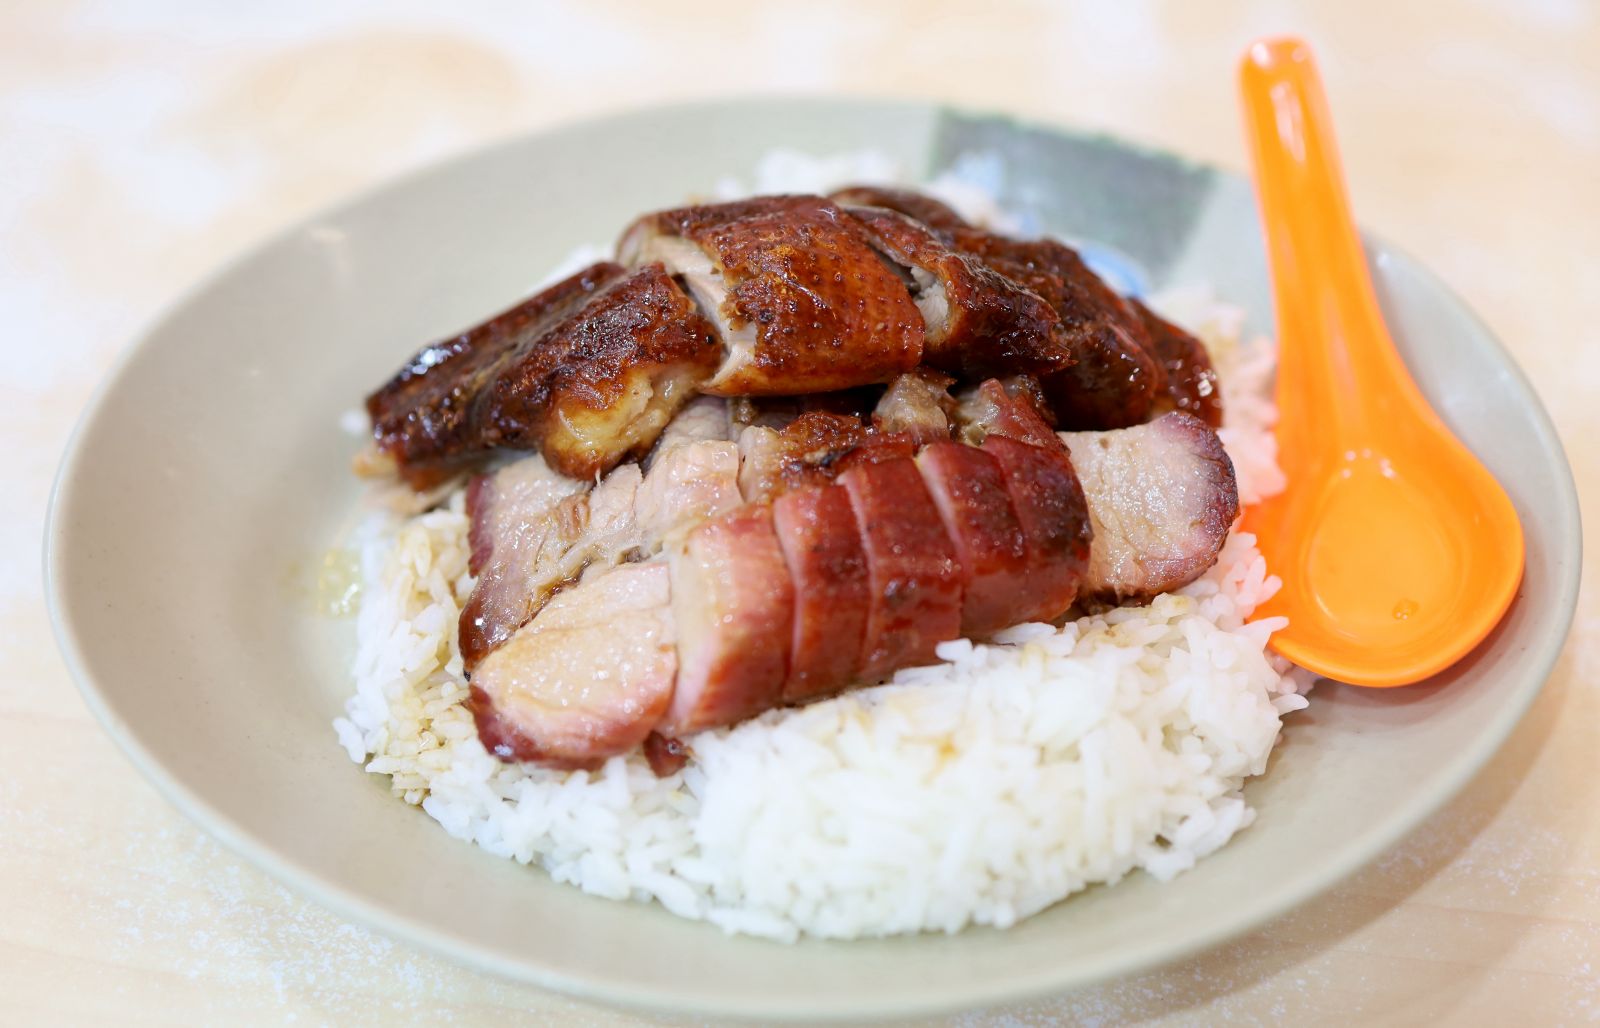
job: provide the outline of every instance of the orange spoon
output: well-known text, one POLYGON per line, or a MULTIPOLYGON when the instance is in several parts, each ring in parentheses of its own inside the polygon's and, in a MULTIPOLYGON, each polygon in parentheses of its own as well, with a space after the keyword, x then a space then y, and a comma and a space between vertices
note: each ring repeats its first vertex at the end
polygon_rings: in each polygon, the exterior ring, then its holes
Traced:
POLYGON ((1524 553, 1521 525, 1505 491, 1434 413, 1398 356, 1381 315, 1350 214, 1323 89, 1308 45, 1290 37, 1254 42, 1240 65, 1242 100, 1273 279, 1280 351, 1276 393, 1280 460, 1290 482, 1286 492, 1247 511, 1245 524, 1284 587, 1260 612, 1290 618, 1272 644, 1284 656, 1324 676, 1364 686, 1395 686, 1419 681, 1456 662, 1488 634, 1507 608, 1521 579, 1524 553))

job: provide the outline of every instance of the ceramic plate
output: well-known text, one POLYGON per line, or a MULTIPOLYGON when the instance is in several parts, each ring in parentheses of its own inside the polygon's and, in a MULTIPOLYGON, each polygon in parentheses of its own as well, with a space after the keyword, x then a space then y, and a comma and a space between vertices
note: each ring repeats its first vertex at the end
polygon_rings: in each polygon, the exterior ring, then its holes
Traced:
POLYGON ((778 146, 821 154, 875 147, 917 176, 955 163, 1005 172, 993 182, 1004 202, 1051 232, 1094 241, 1141 287, 1202 280, 1253 312, 1252 330, 1270 329, 1270 298, 1252 195, 1241 177, 1112 140, 914 104, 759 100, 634 113, 516 140, 407 177, 297 226, 225 268, 188 295, 128 351, 82 420, 60 472, 48 530, 47 570, 58 641, 91 707, 142 772, 203 827, 281 879, 334 910, 477 967, 585 997, 657 1009, 771 1018, 913 1014, 1035 997, 1173 960, 1263 923, 1333 884, 1396 842, 1461 788, 1507 736, 1546 678, 1571 620, 1579 567, 1579 526, 1571 477, 1546 413, 1507 353, 1432 274, 1380 242, 1368 247, 1379 294, 1405 357, 1426 395, 1508 488, 1527 528, 1527 577, 1504 623, 1470 658, 1437 679, 1403 691, 1321 686, 1309 710, 1292 716, 1269 775, 1247 786, 1260 820, 1222 851, 1167 886, 1141 875, 1075 897, 1011 930, 792 946, 729 936, 653 907, 599 900, 458 841, 348 760, 329 726, 346 696, 354 622, 320 617, 295 580, 334 540, 359 497, 339 419, 423 341, 457 330, 523 294, 578 243, 609 240, 636 212, 679 202, 778 146))

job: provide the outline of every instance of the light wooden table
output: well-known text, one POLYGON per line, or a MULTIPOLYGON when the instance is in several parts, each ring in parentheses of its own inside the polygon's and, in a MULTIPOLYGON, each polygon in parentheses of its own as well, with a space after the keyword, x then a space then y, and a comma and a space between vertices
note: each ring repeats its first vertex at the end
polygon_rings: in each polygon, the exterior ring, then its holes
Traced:
MULTIPOLYGON (((1305 4, 1127 2, 1065 5, 844 0, 681 5, 572 0, 513 13, 467 2, 333 5, 295 0, 222 15, 221 6, 149 2, 138 15, 108 5, 12 0, 0 14, 0 432, 11 473, 0 498, 0 642, 9 671, 0 682, 0 1022, 500 1023, 524 1020, 626 1023, 630 1018, 475 974, 338 920, 226 853, 156 797, 90 720, 54 650, 40 594, 38 544, 51 476, 69 426, 120 345, 182 287, 224 257, 311 209, 403 170, 484 140, 631 104, 739 90, 837 90, 942 98, 1122 133, 1237 167, 1244 161, 1232 94, 1233 59, 1251 34, 1292 27, 1320 46, 1359 211, 1463 293, 1516 353, 1560 425, 1592 524, 1600 499, 1600 8, 1587 0, 1305 4)), ((1256 934, 1187 963, 1024 1009, 967 1016, 959 1024, 1134 1021, 1576 1023, 1600 1018, 1600 614, 1590 573, 1575 631, 1548 688, 1510 744, 1459 800, 1355 880, 1256 934)))

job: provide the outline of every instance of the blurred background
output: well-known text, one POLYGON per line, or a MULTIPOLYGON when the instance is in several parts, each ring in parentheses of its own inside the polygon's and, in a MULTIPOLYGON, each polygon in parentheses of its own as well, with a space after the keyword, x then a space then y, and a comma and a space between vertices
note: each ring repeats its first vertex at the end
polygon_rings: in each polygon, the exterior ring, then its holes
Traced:
MULTIPOLYGON (((931 98, 1121 135, 1242 170, 1245 160, 1234 97, 1234 61, 1253 35, 1293 30, 1319 49, 1359 217, 1441 274, 1502 337, 1535 382, 1562 431, 1590 515, 1600 500, 1600 253, 1600 4, 1589 0, 1079 2, 810 0, 799 2, 330 3, 300 0, 254 5, 156 0, 135 4, 7 0, 0 9, 0 433, 17 469, 0 495, 0 616, 10 673, 0 688, 0 728, 11 741, 0 788, 0 1003, 31 1023, 89 1020, 383 1022, 533 1018, 610 1022, 629 1019, 459 970, 336 919, 285 891, 202 836, 146 787, 88 718, 55 653, 39 592, 37 546, 50 479, 73 420, 118 350, 177 293, 230 255, 310 212, 399 173, 515 133, 635 106, 750 92, 836 92, 931 98)), ((1402 848, 1340 890, 1255 936, 1181 966, 1029 1009, 965 1019, 964 1024, 1152 1019, 1561 1021, 1600 1017, 1600 817, 1561 807, 1561 783, 1594 767, 1582 725, 1600 721, 1600 615, 1590 583, 1567 654, 1540 703, 1486 777, 1402 848)))

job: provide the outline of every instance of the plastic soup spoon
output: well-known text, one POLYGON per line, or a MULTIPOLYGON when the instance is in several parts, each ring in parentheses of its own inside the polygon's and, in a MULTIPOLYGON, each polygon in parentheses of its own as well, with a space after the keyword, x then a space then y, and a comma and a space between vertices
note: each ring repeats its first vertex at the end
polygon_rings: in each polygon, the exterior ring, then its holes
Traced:
POLYGON ((1281 418, 1276 432, 1289 489, 1248 511, 1245 523, 1284 588, 1260 613, 1287 616, 1290 624, 1272 642, 1278 652, 1323 676, 1364 686, 1394 686, 1417 682, 1456 662, 1490 632, 1512 600, 1523 571, 1524 541, 1518 517, 1502 487, 1438 418, 1411 378, 1386 330, 1349 211, 1324 92, 1308 45, 1290 37, 1254 42, 1241 63, 1241 93, 1274 289, 1280 351, 1276 396, 1281 418))

